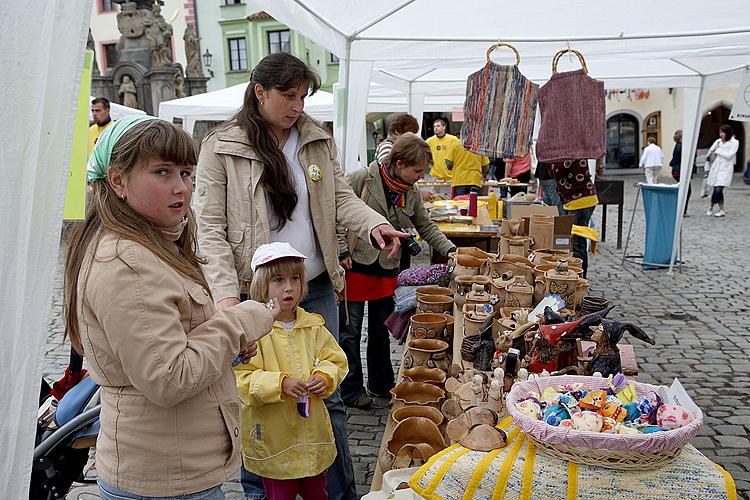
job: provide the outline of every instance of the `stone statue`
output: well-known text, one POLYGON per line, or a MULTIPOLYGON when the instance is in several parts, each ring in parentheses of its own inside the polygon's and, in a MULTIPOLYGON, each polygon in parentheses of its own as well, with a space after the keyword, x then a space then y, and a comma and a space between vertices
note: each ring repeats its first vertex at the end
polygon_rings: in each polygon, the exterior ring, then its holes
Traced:
POLYGON ((143 11, 139 9, 139 5, 133 2, 128 1, 122 3, 121 10, 117 16, 117 22, 118 28, 123 37, 132 39, 141 37, 144 33, 145 23, 146 17, 143 11))
POLYGON ((175 96, 178 98, 186 97, 184 89, 184 79, 180 72, 176 71, 174 79, 174 84, 175 96))
POLYGON ((128 75, 124 75, 120 87, 119 85, 118 94, 122 96, 122 105, 133 108, 138 108, 137 91, 135 85, 128 75))
POLYGON ((93 62, 92 75, 95 76, 99 76, 100 74, 96 58, 95 44, 90 27, 88 33, 87 46, 87 50, 91 50, 94 54, 93 62))
POLYGON ((161 15, 161 9, 157 1, 155 2, 150 15, 144 19, 144 31, 152 61, 152 68, 162 68, 172 64, 171 41, 171 37, 173 33, 172 28, 164 19, 161 15))
POLYGON ((189 77, 203 77, 198 41, 192 24, 187 24, 183 38, 186 56, 186 75, 189 77))

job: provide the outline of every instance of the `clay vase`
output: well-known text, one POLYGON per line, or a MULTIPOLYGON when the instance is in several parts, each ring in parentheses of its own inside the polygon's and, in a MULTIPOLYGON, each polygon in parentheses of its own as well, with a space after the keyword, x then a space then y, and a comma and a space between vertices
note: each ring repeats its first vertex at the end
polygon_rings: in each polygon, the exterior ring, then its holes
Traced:
POLYGON ((430 286, 425 286, 416 288, 415 292, 417 297, 429 295, 440 295, 452 297, 455 292, 449 288, 434 285, 430 286))
POLYGON ((410 320, 412 337, 418 339, 438 339, 443 340, 445 327, 447 322, 446 318, 443 314, 431 313, 419 313, 413 315, 410 320))
POLYGON ((453 308, 453 300, 450 296, 436 295, 424 295, 417 298, 417 313, 437 313, 452 312, 453 308))
POLYGON ((556 268, 545 272, 545 294, 550 293, 559 295, 565 302, 565 308, 575 311, 575 295, 578 284, 578 275, 573 271, 568 269, 567 260, 563 259, 558 262, 556 268))
POLYGON ((391 415, 396 424, 410 417, 423 417, 432 421, 439 426, 444 422, 444 416, 441 411, 431 406, 411 405, 409 406, 404 406, 393 411, 391 415))
POLYGON ((491 298, 491 294, 487 291, 483 285, 475 282, 472 286, 472 290, 467 296, 465 305, 469 306, 485 304, 490 304, 491 298))
POLYGON ((420 366, 414 368, 404 369, 402 373, 405 380, 412 382, 418 382, 441 386, 446 381, 446 373, 442 370, 438 368, 428 368, 424 366, 420 366))
POLYGON ((479 336, 480 334, 481 327, 490 316, 494 316, 494 312, 484 312, 484 304, 478 304, 471 306, 465 305, 463 310, 464 318, 464 337, 468 337, 479 336))
POLYGON ((446 353, 450 345, 442 340, 432 339, 416 339, 408 342, 406 352, 404 356, 403 363, 404 368, 409 368, 423 366, 430 368, 443 367, 447 366, 446 353))
POLYGON ((529 255, 530 238, 526 236, 520 236, 502 235, 500 242, 500 255, 517 255, 525 258, 529 255))
POLYGON ((532 307, 534 289, 526 281, 522 276, 514 276, 514 281, 506 287, 506 297, 504 306, 509 307, 532 307))
POLYGON ((445 390, 432 384, 417 382, 402 382, 395 387, 390 391, 396 401, 403 403, 399 406, 408 405, 434 406, 439 409, 445 394, 445 390))
POLYGON ((453 284, 454 284, 455 288, 454 301, 459 310, 461 310, 466 301, 466 296, 471 290, 474 283, 473 278, 475 276, 457 276, 453 284))
POLYGON ((446 326, 444 332, 444 336, 443 340, 447 342, 450 346, 453 344, 454 332, 454 318, 451 314, 443 313, 446 318, 446 326))
POLYGON ((574 303, 576 310, 580 308, 582 301, 584 297, 588 296, 588 291, 589 281, 582 278, 578 278, 576 290, 575 294, 574 303))
POLYGON ((401 421, 394 427, 392 435, 387 444, 388 459, 389 463, 380 465, 385 470, 407 468, 413 465, 419 465, 427 461, 431 456, 448 447, 437 425, 429 418, 418 416, 412 416, 401 421))
POLYGON ((516 255, 504 255, 499 259, 490 261, 490 275, 491 279, 496 279, 502 276, 503 273, 510 272, 515 276, 522 276, 526 279, 527 283, 533 283, 533 267, 527 258, 516 255))

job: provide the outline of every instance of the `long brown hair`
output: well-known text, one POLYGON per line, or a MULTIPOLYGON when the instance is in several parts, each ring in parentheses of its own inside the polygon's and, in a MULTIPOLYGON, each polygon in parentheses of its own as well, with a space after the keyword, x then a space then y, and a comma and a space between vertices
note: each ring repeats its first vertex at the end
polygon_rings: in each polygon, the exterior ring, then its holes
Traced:
POLYGON ((275 53, 263 58, 254 68, 244 96, 243 106, 233 117, 229 119, 225 126, 237 125, 247 133, 249 142, 265 165, 259 182, 266 193, 273 209, 277 225, 274 230, 282 229, 291 216, 298 200, 293 181, 285 157, 277 145, 278 140, 260 113, 258 100, 254 88, 258 83, 267 91, 274 89, 284 91, 306 83, 310 90, 308 95, 312 95, 320 88, 320 79, 316 72, 299 59, 287 53, 275 53))
MULTIPOLYGON (((79 298, 78 289, 82 268, 87 255, 93 256, 101 236, 108 230, 121 238, 135 242, 150 250, 170 267, 183 276, 200 284, 208 291, 209 287, 200 267, 203 261, 196 253, 196 223, 191 209, 187 214, 188 222, 179 239, 174 244, 165 239, 160 228, 132 209, 118 197, 106 178, 92 182, 85 219, 77 224, 69 240, 65 264, 65 276, 64 295, 66 333, 77 352, 82 352, 77 311, 79 298)), ((114 169, 126 176, 145 165, 150 158, 157 158, 180 165, 195 165, 197 161, 195 146, 191 137, 183 130, 163 120, 150 120, 136 125, 122 136, 112 151, 110 169, 114 169)))

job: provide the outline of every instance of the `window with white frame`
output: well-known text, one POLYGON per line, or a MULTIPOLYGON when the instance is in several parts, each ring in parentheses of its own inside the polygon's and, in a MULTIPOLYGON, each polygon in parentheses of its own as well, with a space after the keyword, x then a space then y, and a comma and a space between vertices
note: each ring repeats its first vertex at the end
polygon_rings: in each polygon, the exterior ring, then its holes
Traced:
POLYGON ((247 70, 247 60, 246 43, 245 38, 228 38, 229 56, 229 67, 230 71, 240 71, 247 70))
POLYGON ((269 52, 271 54, 280 52, 291 53, 290 36, 290 30, 282 30, 280 31, 270 31, 267 33, 269 52))

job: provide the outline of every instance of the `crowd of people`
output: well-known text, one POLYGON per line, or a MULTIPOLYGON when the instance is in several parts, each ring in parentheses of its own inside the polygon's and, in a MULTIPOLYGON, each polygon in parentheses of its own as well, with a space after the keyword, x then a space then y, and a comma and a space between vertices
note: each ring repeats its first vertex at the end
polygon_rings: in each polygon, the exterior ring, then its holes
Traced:
MULTIPOLYGON (((437 179, 450 180, 454 197, 481 190, 491 159, 467 151, 442 117, 433 121, 434 135, 425 141, 417 135, 420 123, 409 114, 395 118, 371 165, 344 176, 331 134, 304 113, 304 101, 321 86, 317 74, 296 57, 279 52, 266 57, 254 68, 240 111, 205 137, 197 154, 192 138, 179 127, 151 116, 130 116, 112 122, 107 99, 93 99, 88 161, 89 199, 86 217, 71 236, 65 267, 66 332, 76 350, 87 357, 90 376, 102 387, 101 427, 96 456, 101 498, 224 498, 220 485, 239 473, 246 498, 356 498, 355 481, 347 437, 346 407, 369 408, 374 396, 387 396, 395 384, 385 319, 392 313, 396 277, 420 246, 409 245, 412 229, 438 254, 449 254, 456 246, 431 222, 423 201, 431 196, 415 186, 428 172, 437 179), (368 308, 367 379, 365 383, 360 348, 365 304, 368 308)), ((589 175, 587 160, 564 165, 538 163, 534 173, 530 157, 504 160, 504 175, 524 183, 537 176, 544 201, 574 215, 576 224, 586 225, 598 200, 592 186, 562 189, 557 181, 562 170, 589 175)), ((709 151, 711 202, 725 215, 723 189, 731 179, 731 165, 739 143, 726 125, 709 151)), ((648 171, 661 161, 654 143, 645 149, 642 162, 648 171)), ((586 261, 585 240, 573 242, 574 254, 586 261)), ((680 153, 676 148, 670 164, 678 181, 680 153)))

